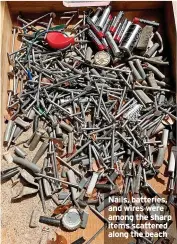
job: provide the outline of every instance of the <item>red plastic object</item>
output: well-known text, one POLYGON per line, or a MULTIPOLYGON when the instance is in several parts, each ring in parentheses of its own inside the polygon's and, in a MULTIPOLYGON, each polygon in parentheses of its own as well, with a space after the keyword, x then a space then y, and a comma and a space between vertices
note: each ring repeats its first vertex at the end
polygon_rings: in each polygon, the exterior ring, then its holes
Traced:
POLYGON ((68 37, 61 33, 62 32, 57 32, 55 31, 53 32, 49 32, 47 35, 46 40, 48 44, 51 48, 58 49, 63 49, 67 47, 71 44, 71 45, 75 44, 74 37, 68 37))

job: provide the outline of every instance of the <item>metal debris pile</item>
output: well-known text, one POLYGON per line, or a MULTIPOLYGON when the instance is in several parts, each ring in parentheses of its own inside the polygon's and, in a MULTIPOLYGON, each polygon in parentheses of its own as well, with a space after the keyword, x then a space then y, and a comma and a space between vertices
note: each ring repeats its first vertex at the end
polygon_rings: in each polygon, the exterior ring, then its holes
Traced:
POLYGON ((1 173, 3 180, 7 180, 15 176, 22 177, 28 181, 29 186, 25 186, 14 198, 16 199, 28 194, 28 188, 33 187, 33 193, 39 192, 44 212, 46 211, 45 200, 51 198, 57 206, 65 209, 65 211, 58 211, 55 217, 45 215, 40 217, 39 221, 51 225, 62 226, 67 230, 75 230, 79 228, 86 228, 89 215, 88 210, 88 205, 95 214, 105 222, 105 218, 99 213, 111 204, 108 200, 108 196, 122 196, 129 199, 129 205, 133 196, 143 195, 153 197, 160 196, 147 181, 157 175, 163 163, 166 150, 169 143, 173 145, 170 159, 168 163, 169 181, 169 198, 168 203, 174 204, 174 185, 177 186, 176 179, 174 155, 176 151, 173 124, 176 120, 175 111, 174 93, 166 73, 169 63, 163 55, 163 41, 158 31, 159 23, 137 18, 129 20, 125 17, 126 13, 120 11, 113 18, 110 5, 104 9, 100 8, 94 10, 64 12, 59 18, 66 21, 66 24, 54 25, 55 13, 49 13, 35 20, 25 19, 18 15, 19 26, 13 28, 13 42, 12 53, 7 54, 12 69, 9 73, 9 85, 7 110, 10 115, 4 136, 5 158, 8 162, 14 162, 17 166, 1 173), (24 132, 31 128, 33 132, 22 145, 17 146, 16 142, 24 132), (39 142, 43 143, 31 161, 28 156, 23 150, 23 146, 31 151, 35 150, 39 142), (17 36, 22 39, 19 50, 14 50, 14 44, 17 36), (37 164, 46 153, 42 168, 37 164), (14 147, 14 155, 10 156, 8 149, 14 147), (41 22, 48 18, 50 22, 41 22))

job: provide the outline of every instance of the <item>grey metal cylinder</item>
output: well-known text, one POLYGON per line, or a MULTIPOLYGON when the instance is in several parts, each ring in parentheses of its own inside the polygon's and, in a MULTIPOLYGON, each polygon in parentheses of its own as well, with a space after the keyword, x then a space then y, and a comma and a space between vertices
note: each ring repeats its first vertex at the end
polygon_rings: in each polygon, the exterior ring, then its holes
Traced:
POLYGON ((68 152, 70 155, 73 151, 74 141, 74 136, 73 132, 72 132, 68 134, 68 152))
POLYGON ((122 54, 121 53, 118 46, 117 45, 113 38, 112 34, 108 31, 107 31, 105 35, 106 40, 108 43, 112 51, 114 56, 117 57, 118 57, 122 54))
POLYGON ((145 104, 151 104, 154 102, 143 92, 145 91, 140 90, 136 90, 135 92, 145 104))
POLYGON ((99 21, 98 26, 99 27, 102 29, 109 15, 111 10, 111 6, 109 6, 106 8, 105 9, 103 12, 102 16, 101 16, 99 21))
POLYGON ((32 162, 36 164, 45 152, 48 147, 49 143, 48 145, 48 142, 43 142, 39 149, 36 153, 36 154, 33 159, 32 162))
POLYGON ((37 146, 39 142, 41 137, 41 133, 37 131, 36 131, 32 140, 30 143, 29 150, 31 151, 35 150, 35 149, 37 146))
POLYGON ((152 56, 159 47, 160 46, 159 43, 154 43, 154 45, 143 55, 148 58, 152 56))
POLYGON ((143 79, 143 81, 146 77, 146 75, 143 68, 139 59, 135 59, 135 64, 139 73, 143 79))
POLYGON ((26 168, 31 170, 32 171, 34 172, 32 173, 40 173, 41 169, 35 164, 26 159, 24 159, 20 157, 14 155, 13 158, 13 162, 22 166, 26 168))
MULTIPOLYGON (((67 172, 67 176, 70 183, 77 184, 76 177, 73 171, 72 170, 68 170, 67 172)), ((73 200, 75 200, 78 196, 77 189, 73 187, 69 187, 71 188, 71 192, 73 200)))
POLYGON ((25 129, 25 130, 29 128, 30 127, 30 123, 28 122, 26 122, 19 117, 17 117, 14 121, 15 123, 25 129))
POLYGON ((16 155, 18 155, 20 157, 25 158, 27 154, 25 151, 20 148, 16 146, 14 152, 15 150, 16 155))
POLYGON ((159 148, 157 159, 154 165, 154 167, 158 169, 159 168, 162 166, 164 159, 165 153, 165 149, 166 148, 163 147, 159 148))
POLYGON ((156 81, 154 77, 154 74, 151 72, 147 77, 147 82, 149 86, 157 88, 158 86, 156 81))
POLYGON ((120 44, 119 48, 125 51, 130 55, 133 49, 136 45, 138 40, 139 40, 139 38, 141 31, 142 30, 140 26, 136 24, 131 24, 127 30, 124 36, 123 36, 121 41, 120 44))
POLYGON ((93 23, 96 23, 97 20, 99 15, 100 15, 100 14, 102 10, 101 6, 100 8, 99 6, 96 10, 96 11, 94 15, 91 19, 93 23))
POLYGON ((152 65, 148 63, 146 63, 146 66, 145 66, 147 70, 150 70, 151 71, 162 80, 166 79, 165 78, 165 75, 161 73, 159 69, 152 65))
POLYGON ((143 79, 138 71, 135 67, 132 61, 128 61, 130 67, 132 71, 134 78, 138 81, 143 80, 143 79))
POLYGON ((60 127, 68 132, 72 132, 73 130, 73 128, 69 125, 63 121, 61 121, 60 126, 60 127))
POLYGON ((14 121, 10 120, 9 120, 5 131, 4 138, 4 142, 5 144, 8 143, 8 142, 10 138, 11 133, 14 123, 14 121))
POLYGON ((62 131, 59 125, 58 123, 55 129, 56 136, 58 137, 62 136, 62 131))

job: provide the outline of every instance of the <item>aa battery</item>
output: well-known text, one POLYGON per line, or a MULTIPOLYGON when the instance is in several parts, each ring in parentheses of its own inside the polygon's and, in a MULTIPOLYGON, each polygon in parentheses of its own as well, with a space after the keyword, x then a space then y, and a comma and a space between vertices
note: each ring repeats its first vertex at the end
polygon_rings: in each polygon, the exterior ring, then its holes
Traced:
POLYGON ((99 21, 98 26, 99 27, 102 29, 109 15, 111 10, 111 6, 109 6, 106 8, 105 9, 103 12, 102 16, 101 16, 99 21))
POLYGON ((117 15, 111 26, 109 30, 110 30, 111 33, 115 33, 117 27, 120 21, 124 14, 123 10, 122 12, 121 10, 117 15))
POLYGON ((145 24, 150 25, 157 28, 159 27, 159 23, 155 22, 156 21, 151 21, 139 18, 135 17, 133 20, 133 23, 141 23, 145 24))
POLYGON ((100 30, 92 21, 88 16, 86 20, 87 20, 87 22, 91 28, 98 38, 102 38, 104 35, 100 30))
POLYGON ((107 31, 105 35, 106 40, 108 43, 112 51, 114 56, 117 57, 121 56, 120 55, 120 51, 116 43, 113 38, 113 37, 109 31, 107 31))
POLYGON ((121 28, 119 36, 120 37, 119 44, 121 42, 124 37, 124 36, 129 28, 131 26, 132 22, 125 19, 124 23, 125 21, 125 25, 123 22, 122 27, 123 28, 121 28))
MULTIPOLYGON (((118 43, 120 42, 122 34, 123 34, 128 22, 128 20, 127 19, 123 19, 125 20, 121 23, 120 24, 117 28, 117 29, 114 36, 114 40, 118 43)), ((131 22, 130 23, 131 25, 131 22)))
POLYGON ((102 10, 102 8, 100 7, 98 7, 95 13, 91 19, 93 23, 96 23, 97 19, 98 21, 98 16, 99 16, 102 10))
POLYGON ((110 16, 108 17, 105 24, 104 25, 102 29, 102 33, 105 33, 108 29, 109 31, 109 28, 111 25, 113 21, 112 15, 108 15, 110 16))
POLYGON ((13 158, 13 162, 22 166, 26 168, 31 170, 32 171, 34 172, 32 173, 40 173, 41 169, 35 164, 31 162, 26 159, 24 159, 20 157, 18 157, 14 155, 13 158))
POLYGON ((93 31, 89 29, 88 32, 88 34, 89 36, 96 45, 99 51, 105 50, 105 47, 104 46, 98 38, 94 33, 93 31))

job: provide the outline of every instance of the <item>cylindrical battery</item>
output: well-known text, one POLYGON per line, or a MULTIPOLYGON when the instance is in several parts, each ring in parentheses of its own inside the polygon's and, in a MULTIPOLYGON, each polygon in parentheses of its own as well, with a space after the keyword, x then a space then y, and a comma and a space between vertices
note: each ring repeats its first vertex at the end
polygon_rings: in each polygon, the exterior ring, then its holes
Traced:
POLYGON ((115 33, 117 27, 120 21, 124 14, 123 10, 122 12, 121 10, 117 15, 109 30, 110 30, 111 33, 115 33))
POLYGON ((106 49, 105 48, 104 46, 98 38, 94 33, 93 31, 89 29, 88 32, 88 34, 91 39, 96 45, 98 49, 99 50, 101 51, 106 49))
POLYGON ((111 10, 111 6, 109 6, 106 8, 105 9, 103 12, 102 17, 101 15, 100 20, 98 26, 99 27, 102 29, 109 15, 111 10))
POLYGON ((132 23, 132 22, 127 20, 126 18, 125 21, 125 26, 123 22, 122 27, 123 28, 121 28, 119 36, 120 36, 119 44, 121 42, 124 37, 125 34, 129 28, 132 23))
POLYGON ((87 22, 95 34, 98 38, 102 38, 104 35, 100 29, 95 25, 89 17, 87 17, 86 21, 87 19, 87 22))
MULTIPOLYGON (((127 25, 128 21, 127 19, 123 19, 125 20, 121 23, 120 24, 117 28, 117 29, 114 36, 114 40, 118 43, 119 43, 121 39, 121 35, 122 36, 127 25)), ((131 25, 131 22, 130 23, 131 25)))
POLYGON ((122 38, 120 42, 120 44, 119 48, 123 50, 124 51, 125 51, 130 55, 134 47, 136 46, 137 42, 139 39, 140 34, 142 29, 139 25, 131 24, 127 30, 125 34, 122 38))
POLYGON ((95 13, 91 19, 93 23, 96 23, 97 20, 99 15, 100 15, 100 14, 102 10, 102 9, 103 8, 99 7, 97 8, 95 13))
POLYGON ((119 57, 121 53, 116 43, 113 38, 113 37, 109 31, 107 31, 105 35, 106 40, 108 43, 115 57, 119 57))
POLYGON ((102 33, 105 33, 108 29, 109 31, 109 28, 111 25, 113 21, 112 15, 108 15, 110 16, 108 17, 105 24, 104 25, 102 29, 102 33))

